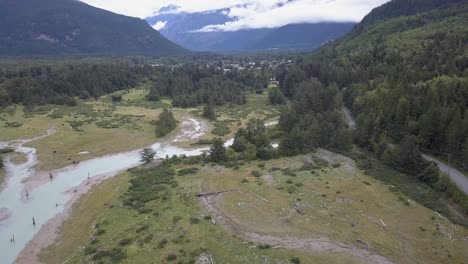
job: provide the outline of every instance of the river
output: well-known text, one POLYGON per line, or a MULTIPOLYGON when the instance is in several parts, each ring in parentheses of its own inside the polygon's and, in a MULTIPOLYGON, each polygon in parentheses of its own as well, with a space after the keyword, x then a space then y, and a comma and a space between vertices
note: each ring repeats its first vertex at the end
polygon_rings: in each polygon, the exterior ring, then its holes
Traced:
MULTIPOLYGON (((103 175, 112 176, 124 170, 139 165, 139 150, 100 157, 79 163, 53 172, 53 179, 45 181, 26 194, 25 180, 40 173, 33 170, 38 161, 35 148, 24 147, 25 144, 34 140, 38 140, 53 133, 51 129, 47 135, 32 139, 24 140, 17 140, 10 142, 1 142, 0 146, 9 146, 14 148, 16 152, 24 153, 27 157, 27 162, 20 164, 16 164, 6 159, 6 180, 4 188, 0 191, 0 257, 1 263, 13 263, 19 254, 30 240, 32 240, 44 224, 66 209, 65 206, 74 194, 74 189, 94 177, 103 175), (9 241, 14 235, 14 242, 9 241), (33 216, 35 221, 33 226, 33 216)), ((177 141, 192 140, 204 134, 202 123, 195 119, 186 119, 184 127, 175 138, 162 142, 155 143, 151 147, 157 152, 157 156, 163 158, 167 155, 183 155, 192 156, 199 155, 208 148, 186 149, 175 146, 173 142, 177 141), (192 133, 187 133, 188 128, 192 133)))

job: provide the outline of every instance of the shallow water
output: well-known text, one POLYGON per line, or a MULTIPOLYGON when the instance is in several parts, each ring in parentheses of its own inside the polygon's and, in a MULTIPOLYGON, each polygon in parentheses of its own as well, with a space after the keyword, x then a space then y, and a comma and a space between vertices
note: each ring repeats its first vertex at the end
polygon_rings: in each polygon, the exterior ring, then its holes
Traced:
MULTIPOLYGON (((6 186, 0 193, 0 213, 5 213, 8 218, 0 221, 0 263, 13 263, 18 255, 30 240, 35 236, 42 226, 55 216, 64 211, 64 206, 74 194, 73 189, 90 178, 106 174, 115 175, 122 171, 139 165, 139 150, 132 151, 96 158, 71 166, 53 172, 54 178, 29 192, 29 197, 26 197, 22 181, 36 173, 33 169, 38 162, 35 148, 22 147, 27 143, 50 135, 55 132, 52 128, 46 135, 28 140, 17 140, 10 142, 0 142, 0 147, 10 146, 16 148, 15 151, 26 154, 27 162, 20 164, 15 164, 7 160, 6 165, 6 186), (15 239, 14 243, 9 242, 13 235, 15 239), (36 225, 31 224, 34 216, 36 225)), ((199 155, 209 150, 209 148, 186 149, 175 146, 172 142, 196 140, 207 132, 207 125, 195 119, 190 118, 184 121, 183 128, 175 138, 164 143, 156 143, 151 146, 157 153, 157 157, 162 158, 168 156, 179 155, 194 156, 199 155)), ((231 146, 235 139, 231 138, 224 143, 225 148, 231 146)), ((276 125, 278 121, 266 122, 266 126, 276 125)))
MULTIPOLYGON (((88 179, 99 175, 108 174, 114 175, 121 171, 139 165, 139 150, 96 158, 53 172, 54 178, 29 192, 29 197, 26 197, 22 181, 35 173, 32 168, 38 163, 35 149, 21 146, 32 139, 15 142, 17 152, 21 152, 27 155, 27 162, 18 165, 7 160, 6 164, 7 180, 5 188, 0 193, 0 211, 11 215, 6 219, 0 222, 0 263, 13 263, 17 256, 25 246, 35 235, 44 224, 58 214, 62 212, 67 201, 74 195, 73 189, 88 179), (13 235, 15 239, 15 243, 9 242, 13 235), (33 226, 32 221, 33 216, 37 225, 33 226)), ((151 146, 157 153, 157 157, 163 157, 175 155, 183 155, 192 156, 199 155, 208 148, 190 149, 178 148, 170 143, 157 143, 151 146)), ((0 143, 1 146, 7 143, 0 143)))

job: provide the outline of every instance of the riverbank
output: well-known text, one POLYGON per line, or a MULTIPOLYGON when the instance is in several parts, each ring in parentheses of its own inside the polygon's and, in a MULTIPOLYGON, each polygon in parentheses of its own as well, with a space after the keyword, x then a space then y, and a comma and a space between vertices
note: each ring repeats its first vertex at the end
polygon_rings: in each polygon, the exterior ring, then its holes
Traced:
MULTIPOLYGON (((2 253, 2 257, 8 263, 13 261, 17 251, 22 251, 28 242, 26 258, 36 253, 37 246, 45 244, 55 232, 56 228, 62 223, 70 207, 82 193, 87 191, 94 180, 99 182, 118 173, 123 170, 139 165, 139 149, 83 161, 60 170, 53 171, 51 180, 48 172, 36 172, 32 169, 38 164, 37 151, 33 148, 22 146, 34 140, 41 140, 52 135, 54 131, 50 130, 48 134, 34 139, 15 142, 15 151, 27 154, 27 163, 18 164, 7 162, 7 170, 9 179, 5 189, 0 193, 0 199, 2 203, 2 214, 7 218, 2 220, 0 228, 0 234, 5 237, 15 235, 15 243, 10 245, 5 241, 0 241, 1 248, 14 247, 14 249, 2 253), (30 220, 34 216, 36 225, 30 225, 30 220)), ((158 143, 150 145, 161 157, 184 154, 190 156, 202 154, 202 149, 181 149, 171 144, 174 137, 185 132, 179 128, 165 138, 158 139, 158 143)), ((194 131, 198 129, 192 127, 187 129, 194 131)), ((199 125, 204 121, 196 120, 199 125)))
MULTIPOLYGON (((171 178, 175 183, 164 187, 142 183, 138 188, 157 188, 163 192, 143 205, 145 210, 140 211, 125 203, 129 174, 122 174, 102 184, 107 193, 119 184, 119 193, 106 201, 106 205, 90 214, 83 216, 77 214, 67 219, 55 243, 40 253, 42 263, 79 263, 85 260, 108 261, 110 255, 94 256, 95 252, 123 252, 119 256, 129 263, 165 262, 170 255, 183 262, 196 261, 203 254, 211 255, 217 263, 259 263, 280 261, 287 262, 293 257, 301 259, 301 263, 360 263, 368 261, 375 263, 406 263, 416 259, 425 263, 460 262, 468 257, 466 250, 468 230, 452 223, 441 215, 418 204, 389 186, 372 178, 356 167, 351 159, 323 150, 315 154, 280 159, 262 162, 240 163, 236 169, 208 165, 179 163, 172 165, 177 174, 171 178), (233 190, 226 193, 207 197, 208 202, 199 201, 195 193, 233 190), (69 229, 73 226, 79 229, 74 231, 84 235, 73 236, 69 229)), ((84 196, 77 204, 76 212, 104 201, 96 193, 84 196)), ((153 173, 153 169, 132 171, 133 177, 144 178, 147 173, 153 173)))
POLYGON ((63 207, 63 211, 43 225, 40 230, 31 241, 30 240, 16 259, 14 263, 39 263, 38 254, 44 249, 53 243, 57 238, 60 226, 63 232, 72 231, 74 234, 69 236, 73 237, 78 234, 76 231, 75 226, 67 228, 63 226, 64 221, 69 218, 71 214, 75 216, 80 215, 80 216, 85 215, 91 211, 97 206, 98 209, 102 209, 106 200, 110 196, 116 195, 118 190, 117 188, 113 193, 103 193, 102 191, 107 186, 101 186, 100 184, 118 174, 117 172, 94 177, 67 191, 71 198, 63 207), (98 193, 99 198, 104 199, 97 203, 96 202, 81 209, 79 205, 75 207, 74 204, 84 195, 88 193, 92 188, 94 194, 98 193))

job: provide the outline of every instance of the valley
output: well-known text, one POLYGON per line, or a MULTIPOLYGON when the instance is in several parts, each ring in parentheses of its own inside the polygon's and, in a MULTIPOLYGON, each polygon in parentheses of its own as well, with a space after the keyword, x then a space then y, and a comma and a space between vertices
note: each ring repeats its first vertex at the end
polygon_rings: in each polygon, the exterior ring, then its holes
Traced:
POLYGON ((142 3, 75 0, 0 1, 0 262, 5 264, 78 263, 114 264, 121 263, 233 264, 376 263, 440 264, 468 263, 468 29, 468 4, 462 0, 305 1, 247 1, 240 3, 181 1, 142 3))

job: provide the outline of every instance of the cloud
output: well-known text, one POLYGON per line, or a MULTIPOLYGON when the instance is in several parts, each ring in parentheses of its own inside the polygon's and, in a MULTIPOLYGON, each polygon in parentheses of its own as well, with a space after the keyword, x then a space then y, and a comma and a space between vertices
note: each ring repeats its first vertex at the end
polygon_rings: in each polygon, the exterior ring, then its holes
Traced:
POLYGON ((263 1, 253 1, 247 5, 232 7, 228 15, 234 20, 223 24, 206 26, 199 30, 200 32, 223 31, 236 31, 241 29, 264 28, 273 28, 294 23, 335 22, 358 22, 373 8, 388 1, 389 0, 297 0, 293 1, 279 0, 267 0, 263 1))
MULTIPOLYGON (((343 22, 358 22, 375 7, 389 1, 390 0, 134 0, 130 1, 126 0, 81 0, 88 4, 122 14, 144 18, 155 14, 185 12, 189 13, 209 11, 220 9, 229 8, 229 10, 224 13, 233 20, 224 24, 206 26, 198 30, 203 32, 218 31, 234 31, 242 29, 255 28, 272 28, 294 23, 309 23, 330 21, 343 22)), ((161 23, 156 26, 164 26, 160 20, 161 23)))
POLYGON ((81 0, 81 1, 91 5, 117 13, 141 18, 145 18, 153 14, 163 8, 171 5, 179 7, 178 11, 189 12, 188 13, 215 10, 233 6, 239 3, 249 2, 245 0, 131 0, 133 1, 125 0, 81 0))
POLYGON ((166 26, 167 22, 168 21, 159 21, 153 25, 151 26, 155 29, 158 30, 158 31, 166 26))

